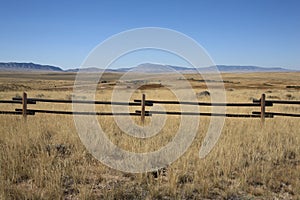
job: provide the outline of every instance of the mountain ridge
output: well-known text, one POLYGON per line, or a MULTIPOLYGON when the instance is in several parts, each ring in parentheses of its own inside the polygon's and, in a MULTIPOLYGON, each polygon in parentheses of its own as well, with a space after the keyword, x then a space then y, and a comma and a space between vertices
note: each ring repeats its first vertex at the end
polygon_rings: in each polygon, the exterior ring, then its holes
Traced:
POLYGON ((31 62, 27 63, 23 62, 17 63, 19 62, 0 62, 0 71, 55 71, 59 72, 58 71, 62 72, 63 71, 60 67, 48 65, 36 64, 31 62))
POLYGON ((49 65, 36 64, 31 62, 27 63, 23 62, 17 63, 19 62, 0 62, 0 71, 33 71, 31 72, 37 71, 37 72, 41 71, 48 72, 48 71, 53 72, 78 72, 78 71, 90 73, 95 72, 130 72, 153 73, 161 73, 184 72, 182 73, 204 72, 202 73, 215 71, 216 68, 221 72, 244 73, 249 72, 287 72, 300 71, 298 70, 292 70, 280 67, 263 67, 247 65, 218 65, 209 67, 201 68, 193 68, 178 66, 160 64, 148 63, 143 63, 138 65, 134 67, 121 68, 115 69, 103 69, 95 67, 80 68, 76 68, 64 70, 60 67, 49 65))

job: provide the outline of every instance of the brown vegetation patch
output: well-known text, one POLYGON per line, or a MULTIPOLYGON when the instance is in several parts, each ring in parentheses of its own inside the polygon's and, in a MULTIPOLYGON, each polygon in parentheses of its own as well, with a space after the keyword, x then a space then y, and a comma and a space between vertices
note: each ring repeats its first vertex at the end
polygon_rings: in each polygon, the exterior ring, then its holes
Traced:
POLYGON ((290 85, 292 86, 286 86, 286 88, 299 89, 300 89, 300 86, 294 86, 290 85))
POLYGON ((0 87, 0 91, 14 91, 25 90, 29 90, 32 88, 30 87, 25 85, 19 84, 1 84, 0 87))
POLYGON ((164 87, 162 84, 145 84, 147 85, 143 85, 138 88, 139 89, 143 90, 154 89, 158 89, 164 87))

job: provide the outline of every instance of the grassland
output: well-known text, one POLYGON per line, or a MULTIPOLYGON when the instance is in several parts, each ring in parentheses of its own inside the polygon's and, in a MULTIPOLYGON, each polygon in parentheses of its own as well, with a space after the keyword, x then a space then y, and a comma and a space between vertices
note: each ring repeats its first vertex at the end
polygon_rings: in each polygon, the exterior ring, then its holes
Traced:
MULTIPOLYGON (((125 173, 109 168, 91 156, 78 137, 72 116, 39 114, 28 117, 26 123, 21 116, 0 115, 0 199, 300 199, 300 131, 299 118, 282 118, 267 119, 264 128, 258 119, 226 118, 221 137, 212 152, 204 159, 199 159, 198 153, 209 123, 210 117, 202 117, 198 133, 190 148, 183 156, 168 167, 166 173, 157 176, 152 173, 135 174, 125 173)), ((255 73, 251 74, 222 74, 228 102, 251 102, 253 98, 260 98, 261 93, 266 93, 267 99, 300 100, 300 88, 286 86, 299 86, 300 73, 255 73)), ((75 74, 69 73, 22 74, 3 72, 0 76, 0 99, 10 99, 15 96, 20 96, 24 90, 30 97, 64 99, 71 99, 75 74)), ((112 142, 129 151, 144 152, 156 150, 165 145, 173 138, 180 121, 177 116, 169 116, 161 133, 149 139, 137 139, 127 135, 118 128, 112 117, 102 116, 97 119, 112 142)), ((121 74, 105 74, 98 85, 97 100, 109 100, 112 90, 116 85, 121 74)), ((153 87, 149 86, 135 92, 133 98, 140 98, 141 94, 145 93, 149 99, 174 99, 173 95, 166 89, 162 87, 156 87, 160 80, 153 80, 153 87)), ((194 89, 198 93, 206 90, 206 85, 199 75, 187 74, 186 77, 190 82, 194 89)), ((71 110, 71 105, 36 104, 29 107, 47 109, 71 110)), ((275 106, 272 111, 300 113, 300 106, 275 106)), ((229 113, 250 113, 256 109, 238 108, 230 108, 229 113)), ((0 104, 0 110, 13 110, 17 105, 0 104)), ((198 96, 199 101, 209 101, 210 97, 198 96)), ((167 77, 181 83, 175 75, 171 75, 167 77)), ((109 110, 109 106, 103 106, 98 109, 109 110)), ((124 85, 124 90, 131 85, 124 85)), ((167 109, 176 109, 174 106, 167 109)))

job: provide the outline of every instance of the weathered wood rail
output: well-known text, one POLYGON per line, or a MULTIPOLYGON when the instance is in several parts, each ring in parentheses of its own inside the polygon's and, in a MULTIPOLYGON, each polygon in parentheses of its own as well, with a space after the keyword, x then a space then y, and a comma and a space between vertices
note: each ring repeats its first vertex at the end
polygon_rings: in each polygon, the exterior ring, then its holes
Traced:
POLYGON ((155 100, 147 100, 145 94, 143 94, 141 99, 137 99, 132 102, 121 102, 101 101, 79 100, 64 100, 52 99, 32 98, 28 98, 27 93, 23 92, 23 97, 15 97, 10 100, 0 100, 0 104, 21 104, 23 108, 17 108, 13 111, 0 111, 0 114, 23 115, 24 119, 29 115, 34 115, 37 113, 51 114, 72 115, 99 115, 110 116, 114 115, 125 116, 140 116, 143 123, 145 119, 145 116, 159 115, 181 115, 202 116, 223 117, 246 118, 261 118, 262 125, 265 121, 265 118, 272 118, 276 116, 295 117, 300 117, 300 113, 288 113, 270 112, 266 112, 266 107, 273 107, 274 104, 279 104, 300 105, 300 101, 292 101, 270 100, 265 100, 265 94, 263 94, 259 100, 253 100, 253 102, 247 103, 220 103, 198 102, 177 101, 155 100), (80 104, 114 105, 125 106, 131 106, 140 107, 140 109, 130 113, 97 112, 81 112, 61 110, 28 109, 28 104, 36 104, 38 103, 51 103, 73 104, 73 103, 80 104), (253 111, 252 114, 234 113, 216 113, 194 112, 161 111, 146 111, 146 106, 152 106, 155 104, 185 105, 212 106, 237 107, 247 107, 251 108, 255 107, 259 107, 261 111, 253 111))

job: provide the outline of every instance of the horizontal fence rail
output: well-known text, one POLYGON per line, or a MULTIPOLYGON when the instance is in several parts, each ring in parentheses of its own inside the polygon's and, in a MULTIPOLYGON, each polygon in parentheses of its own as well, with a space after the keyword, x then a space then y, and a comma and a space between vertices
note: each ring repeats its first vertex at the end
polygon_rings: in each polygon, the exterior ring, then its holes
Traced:
MULTIPOLYGON (((154 114, 171 115, 182 115, 199 116, 210 116, 227 117, 233 117, 250 118, 260 118, 261 116, 257 114, 229 114, 223 113, 225 114, 219 113, 205 113, 187 112, 183 112, 169 111, 163 112, 165 111, 147 111, 144 113, 152 115, 154 114)), ((265 115, 266 118, 273 118, 273 115, 268 113, 268 114, 265 115)), ((141 113, 142 112, 137 110, 136 113, 141 114, 141 113)))
MULTIPOLYGON (((29 102, 39 102, 56 103, 65 103, 70 104, 74 103, 79 104, 91 104, 108 105, 115 105, 132 106, 139 106, 142 104, 138 102, 118 102, 102 101, 98 101, 80 100, 65 100, 47 99, 29 98, 26 100, 29 102)), ((20 97, 14 97, 13 100, 17 101, 19 101, 23 99, 20 97)), ((154 104, 148 103, 147 102, 147 106, 151 106, 154 104)), ((15 101, 11 101, 13 102, 15 101)))
MULTIPOLYGON (((0 100, 0 105, 1 103, 10 104, 23 104, 22 99, 22 98, 19 100, 0 100)), ((36 104, 36 102, 32 101, 28 101, 27 104, 36 104)))
MULTIPOLYGON (((268 104, 289 104, 296 105, 300 105, 300 101, 296 101, 290 100, 292 101, 282 100, 266 100, 265 102, 268 104)), ((258 103, 261 101, 259 100, 253 100, 253 103, 258 103)))
MULTIPOLYGON (((0 114, 17 115, 22 115, 23 114, 22 111, 0 111, 0 114)), ((34 115, 34 113, 30 112, 28 112, 27 115, 34 115)))
MULTIPOLYGON (((150 100, 146 100, 146 103, 155 104, 173 104, 190 105, 208 106, 218 106, 235 107, 259 107, 261 106, 260 102, 258 103, 216 103, 198 102, 194 102, 176 101, 166 101, 150 100)), ((266 102, 265 106, 266 106, 270 107, 274 105, 270 102, 266 102)), ((134 100, 134 102, 141 102, 141 100, 134 100)))
MULTIPOLYGON (((300 117, 300 114, 286 113, 271 112, 265 112, 266 115, 270 114, 269 115, 277 116, 281 116, 296 117, 300 117)), ((260 112, 254 112, 256 111, 252 112, 252 114, 260 115, 262 113, 260 112)))
MULTIPOLYGON (((67 111, 63 111, 45 110, 27 109, 27 112, 35 114, 36 113, 41 113, 56 114, 73 115, 105 115, 110 116, 114 115, 129 116, 127 115, 136 116, 140 116, 140 114, 136 113, 121 113, 115 112, 117 113, 105 112, 85 112, 67 111)), ((21 112, 22 114, 22 109, 16 109, 15 108, 16 112, 21 112)), ((150 116, 149 114, 145 116, 150 116)))
POLYGON ((245 118, 260 118, 263 125, 266 118, 273 118, 277 116, 284 117, 300 117, 300 113, 288 113, 270 112, 266 111, 266 107, 272 107, 276 104, 283 104, 300 105, 300 101, 292 101, 270 100, 265 100, 265 94, 263 94, 259 100, 254 100, 250 103, 223 103, 195 102, 179 101, 157 100, 147 100, 145 94, 142 94, 142 98, 133 100, 133 102, 120 102, 102 101, 80 100, 63 100, 53 99, 31 98, 27 98, 27 94, 24 92, 22 97, 15 97, 10 100, 0 100, 0 104, 21 104, 23 108, 17 108, 13 111, 0 111, 0 114, 15 115, 23 115, 24 119, 26 119, 27 115, 34 115, 37 113, 49 114, 72 115, 88 115, 111 116, 115 115, 124 116, 140 116, 143 123, 144 123, 145 116, 160 115, 178 115, 203 116, 222 117, 245 118), (28 108, 28 104, 36 104, 38 103, 43 103, 54 104, 58 103, 71 104, 75 103, 78 104, 86 104, 107 105, 130 106, 140 106, 140 110, 135 110, 135 112, 124 113, 118 112, 86 112, 59 110, 29 109, 28 108), (238 113, 216 113, 194 112, 165 111, 147 111, 146 108, 148 106, 152 106, 155 104, 183 105, 209 106, 240 107, 249 107, 247 108, 259 107, 261 111, 254 111, 250 114, 238 113))

